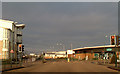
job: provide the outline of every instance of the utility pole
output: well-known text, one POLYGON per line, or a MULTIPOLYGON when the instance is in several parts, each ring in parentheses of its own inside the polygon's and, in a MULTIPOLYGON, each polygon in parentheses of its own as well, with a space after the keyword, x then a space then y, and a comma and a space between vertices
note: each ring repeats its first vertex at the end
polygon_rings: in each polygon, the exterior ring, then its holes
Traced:
MULTIPOLYGON (((105 54, 105 50, 106 52, 105 47, 106 43, 105 41, 104 48, 104 65, 106 60, 105 54)), ((105 39, 106 42, 106 38, 108 37, 106 34, 105 39)))
POLYGON ((110 39, 111 45, 115 45, 115 49, 114 47, 115 51, 114 49, 115 59, 115 67, 117 67, 117 60, 116 49, 117 51, 116 47, 117 47, 119 43, 117 43, 119 39, 117 36, 113 35, 114 36, 110 36, 110 39))
POLYGON ((115 45, 115 67, 117 67, 117 60, 116 49, 116 43, 115 45))
POLYGON ((120 36, 118 35, 117 34, 116 38, 115 50, 115 67, 117 67, 117 57, 116 50, 118 53, 118 48, 116 48, 117 47, 120 45, 120 36))

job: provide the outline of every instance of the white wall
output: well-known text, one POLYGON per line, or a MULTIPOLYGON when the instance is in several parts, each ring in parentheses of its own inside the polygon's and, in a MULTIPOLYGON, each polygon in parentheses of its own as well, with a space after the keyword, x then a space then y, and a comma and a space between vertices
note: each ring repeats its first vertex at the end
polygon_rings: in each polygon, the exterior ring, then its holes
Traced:
POLYGON ((0 40, 7 39, 5 40, 11 41, 11 31, 7 29, 3 28, 0 28, 0 40))
POLYGON ((0 28, 0 40, 3 40, 3 28, 0 28))
POLYGON ((14 28, 12 27, 14 27, 12 23, 11 22, 7 22, 0 20, 0 27, 8 28, 14 31, 14 28))
POLYGON ((58 51, 60 52, 56 52, 55 54, 66 54, 66 51, 58 51))
POLYGON ((67 55, 55 55, 58 57, 67 57, 67 55))

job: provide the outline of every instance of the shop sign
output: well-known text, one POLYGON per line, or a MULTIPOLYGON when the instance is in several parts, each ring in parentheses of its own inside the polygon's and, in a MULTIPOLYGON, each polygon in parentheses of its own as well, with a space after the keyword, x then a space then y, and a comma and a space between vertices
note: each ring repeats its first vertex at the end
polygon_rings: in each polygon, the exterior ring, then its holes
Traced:
POLYGON ((111 48, 107 48, 106 51, 112 51, 112 49, 111 48))

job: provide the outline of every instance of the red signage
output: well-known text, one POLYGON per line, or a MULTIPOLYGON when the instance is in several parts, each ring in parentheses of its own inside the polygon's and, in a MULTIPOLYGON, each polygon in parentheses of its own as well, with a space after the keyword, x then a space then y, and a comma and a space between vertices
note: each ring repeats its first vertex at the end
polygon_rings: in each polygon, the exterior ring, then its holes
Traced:
POLYGON ((12 51, 11 49, 10 53, 14 53, 13 49, 12 51))

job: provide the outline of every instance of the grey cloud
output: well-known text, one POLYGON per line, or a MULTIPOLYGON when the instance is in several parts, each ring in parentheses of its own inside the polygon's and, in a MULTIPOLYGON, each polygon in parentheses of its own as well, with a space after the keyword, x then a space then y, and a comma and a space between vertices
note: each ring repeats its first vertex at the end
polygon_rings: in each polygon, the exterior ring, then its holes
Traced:
MULTIPOLYGON (((50 46, 55 46, 57 50, 57 48, 56 43, 59 42, 63 43, 66 45, 66 49, 70 48, 70 43, 73 43, 73 48, 84 46, 103 45, 105 40, 105 35, 109 35, 108 36, 112 34, 117 33, 118 29, 117 30, 118 24, 117 12, 118 6, 117 8, 117 3, 89 3, 91 2, 86 3, 82 2, 84 3, 3 3, 3 18, 11 19, 16 21, 25 23, 26 24, 26 28, 23 30, 24 34, 23 36, 24 44, 26 44, 26 49, 29 49, 34 51, 34 49, 40 51, 38 50, 42 50, 49 49, 50 51, 50 46)), ((109 38, 107 38, 106 43, 109 44, 109 38)))

